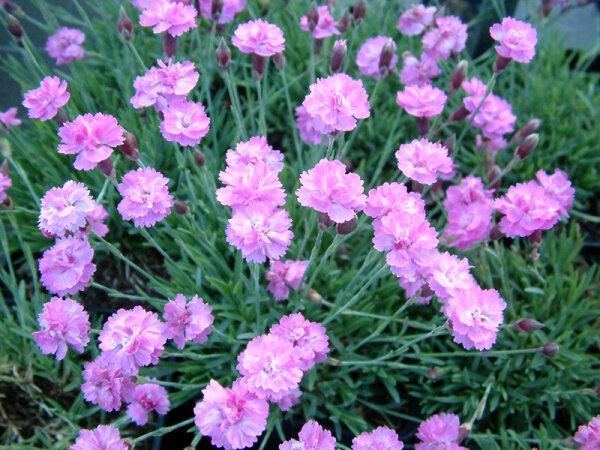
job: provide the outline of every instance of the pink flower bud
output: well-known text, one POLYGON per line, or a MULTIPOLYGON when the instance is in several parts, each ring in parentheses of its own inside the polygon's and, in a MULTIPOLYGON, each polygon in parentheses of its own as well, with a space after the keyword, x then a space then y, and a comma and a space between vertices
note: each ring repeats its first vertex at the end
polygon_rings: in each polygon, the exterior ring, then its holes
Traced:
POLYGON ((454 70, 451 76, 451 86, 453 90, 459 89, 467 77, 468 73, 468 62, 465 60, 461 60, 457 65, 454 70))
POLYGON ((119 11, 119 15, 117 23, 117 28, 122 37, 127 41, 131 40, 133 33, 133 25, 131 21, 123 7, 121 6, 119 11))
POLYGON ((552 342, 548 342, 550 343, 545 344, 541 351, 544 355, 550 358, 554 357, 559 351, 559 347, 556 343, 552 342))
POLYGON ((389 72, 389 67, 395 52, 396 44, 389 38, 383 47, 380 55, 379 62, 379 72, 382 78, 387 76, 389 72))
POLYGON ((252 71, 253 77, 257 80, 261 79, 264 73, 266 66, 267 58, 254 53, 252 55, 252 71))
POLYGON ((538 229, 528 237, 530 243, 534 249, 537 249, 540 245, 542 241, 542 234, 541 230, 538 229))
POLYGON ((504 235, 501 230, 500 226, 498 225, 497 225, 493 227, 489 234, 489 239, 492 240, 497 240, 501 239, 504 235))
POLYGON ((222 36, 219 43, 219 44, 216 50, 216 59, 219 66, 222 70, 226 71, 230 67, 231 57, 232 53, 225 40, 222 36))
POLYGON ((318 216, 318 223, 319 229, 324 231, 325 230, 329 228, 333 225, 333 222, 326 213, 322 213, 320 212, 318 216))
POLYGON ((211 5, 211 13, 212 17, 215 22, 219 22, 218 21, 222 13, 224 3, 223 0, 212 0, 211 5))
POLYGON ((527 122, 522 128, 517 131, 511 140, 511 143, 515 143, 521 141, 528 136, 538 131, 541 125, 541 119, 535 118, 527 122))
POLYGON ((331 61, 330 65, 332 73, 338 73, 342 68, 347 51, 347 45, 345 40, 337 40, 334 44, 331 55, 331 61))
POLYGON ((285 66, 285 57, 282 51, 278 53, 274 54, 272 57, 275 64, 280 70, 284 70, 285 66))
POLYGON ((114 168, 114 166, 110 158, 107 159, 98 163, 97 167, 101 173, 102 173, 109 178, 114 179, 116 179, 116 172, 114 168))
POLYGON ((185 215, 188 211, 189 210, 188 206, 185 201, 175 200, 173 206, 176 213, 180 215, 185 215))
POLYGON ((172 58, 175 56, 177 48, 177 37, 173 36, 167 32, 163 32, 163 46, 165 58, 168 59, 172 58))
POLYGON ((351 18, 350 14, 348 10, 346 10, 338 22, 338 28, 342 34, 350 27, 351 22, 351 18))
POLYGON ((467 109, 464 105, 461 105, 450 117, 447 122, 452 123, 460 121, 467 117, 469 115, 469 111, 467 109))
POLYGON ((119 150, 129 159, 133 161, 137 161, 139 157, 139 153, 137 141, 135 135, 128 131, 124 129, 123 136, 125 139, 124 143, 118 146, 119 150))
POLYGON ((315 2, 313 1, 307 13, 308 25, 309 29, 311 32, 315 30, 317 26, 319 19, 319 14, 317 6, 315 2))
POLYGON ((471 429, 471 425, 467 424, 460 426, 457 440, 455 442, 456 444, 460 444, 463 440, 467 438, 470 433, 471 429))
POLYGON ((338 223, 336 226, 336 230, 337 234, 344 235, 346 235, 352 233, 357 227, 358 221, 357 216, 355 216, 350 220, 342 223, 338 223))
POLYGON ((491 183, 493 183, 491 187, 494 191, 494 194, 497 194, 500 188, 501 184, 501 178, 499 178, 501 173, 501 171, 498 165, 493 165, 489 170, 487 174, 487 180, 491 183))
POLYGON ((325 39, 321 39, 315 38, 314 41, 314 55, 316 56, 320 55, 322 48, 324 40, 325 39))
POLYGON ((430 125, 430 121, 429 117, 416 117, 416 120, 420 136, 424 137, 429 133, 430 125))
POLYGON ((12 35, 20 41, 20 40, 23 35, 23 29, 18 19, 11 14, 6 14, 6 26, 8 31, 12 35))
POLYGON ((516 329, 523 332, 532 332, 541 329, 546 325, 535 320, 536 319, 527 318, 526 319, 522 319, 514 323, 512 326, 516 329))
POLYGON ((68 122, 68 118, 66 114, 62 108, 58 108, 56 114, 52 119, 60 128, 64 123, 68 122))
POLYGON ((442 145, 448 149, 448 156, 450 156, 454 150, 454 149, 456 145, 456 135, 454 132, 452 135, 447 138, 443 141, 442 145))
POLYGON ((526 137, 525 138, 516 150, 515 155, 519 160, 525 159, 537 146, 539 142, 539 136, 536 132, 526 137))
POLYGON ((499 74, 503 71, 504 71, 508 64, 511 60, 510 58, 506 58, 499 55, 498 55, 493 65, 493 69, 494 73, 498 75, 499 74))
POLYGON ((195 164, 199 167, 203 167, 205 163, 205 157, 204 153, 199 150, 195 149, 193 153, 193 157, 195 164))
POLYGON ((366 8, 367 6, 364 0, 356 0, 356 1, 353 8, 353 16, 354 22, 358 27, 366 15, 366 8))

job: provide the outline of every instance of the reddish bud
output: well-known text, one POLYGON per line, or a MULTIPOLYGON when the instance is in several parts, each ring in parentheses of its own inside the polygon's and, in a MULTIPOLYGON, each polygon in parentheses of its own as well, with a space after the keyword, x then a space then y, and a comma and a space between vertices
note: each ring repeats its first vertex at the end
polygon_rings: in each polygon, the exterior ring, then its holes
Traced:
POLYGON ((23 11, 19 6, 12 2, 8 0, 2 0, 4 1, 0 1, 0 5, 4 5, 4 10, 9 13, 13 13, 22 17, 26 16, 25 15, 23 11))
POLYGON ((461 105, 450 117, 447 122, 452 123, 460 121, 467 117, 469 114, 469 112, 464 105, 461 105))
POLYGON ((443 141, 443 146, 447 148, 448 150, 448 156, 450 156, 453 152, 455 148, 456 144, 456 135, 454 132, 452 135, 447 138, 443 141))
POLYGON ((314 41, 314 48, 313 46, 314 55, 317 56, 321 53, 324 40, 325 39, 319 39, 315 38, 314 41))
POLYGON ((127 41, 131 40, 133 33, 133 26, 132 22, 128 16, 127 16, 126 12, 122 6, 121 6, 119 11, 119 15, 117 23, 117 28, 122 37, 127 41))
POLYGON ((282 51, 273 55, 272 58, 275 64, 280 70, 284 70, 285 66, 285 57, 282 51))
POLYGON ((417 124, 419 132, 419 134, 423 137, 424 137, 429 133, 430 125, 430 118, 428 117, 416 117, 417 124))
POLYGON ((10 176, 8 162, 7 163, 6 159, 0 167, 0 173, 6 176, 10 176))
POLYGON ((489 239, 492 240, 497 240, 501 239, 504 235, 504 234, 501 230, 499 225, 495 225, 492 229, 489 234, 489 239))
POLYGON ((456 444, 460 444, 463 440, 467 438, 471 431, 471 425, 469 424, 465 424, 460 426, 459 430, 459 434, 457 439, 455 442, 456 444))
POLYGON ((509 58, 505 58, 499 55, 498 55, 493 65, 493 70, 496 75, 500 74, 503 70, 504 71, 508 64, 510 63, 511 59, 509 58))
POLYGON ((252 55, 252 72, 253 76, 256 80, 260 80, 264 73, 266 66, 267 58, 254 53, 252 55))
POLYGON ((220 40, 215 54, 217 62, 220 68, 225 71, 229 68, 231 60, 232 53, 225 40, 222 36, 220 40))
POLYGON ((497 194, 500 188, 501 184, 501 179, 500 177, 501 171, 498 165, 493 165, 489 170, 487 173, 487 178, 488 182, 493 183, 490 188, 494 190, 494 194, 497 194))
POLYGON ((318 218, 318 223, 319 229, 324 231, 332 226, 334 222, 332 221, 326 213, 319 213, 318 218))
POLYGON ((315 30, 318 24, 319 18, 319 14, 317 6, 315 2, 313 1, 307 13, 307 15, 308 27, 311 32, 315 30))
POLYGON ((110 158, 107 159, 98 163, 97 167, 101 173, 102 173, 106 176, 112 179, 116 179, 116 172, 114 168, 113 164, 110 158))
POLYGON ((179 200, 175 200, 174 203, 174 209, 177 214, 181 215, 185 215, 188 211, 189 209, 187 203, 183 201, 179 200))
POLYGON ((177 37, 173 36, 167 32, 163 32, 163 48, 166 59, 169 59, 174 57, 176 53, 177 49, 177 37))
POLYGON ((546 325, 535 320, 536 319, 527 318, 518 321, 512 324, 513 328, 523 332, 532 332, 541 329, 546 325))
POLYGON ((13 205, 12 199, 7 195, 6 194, 2 202, 2 205, 8 209, 11 209, 13 205))
POLYGON ((219 22, 218 21, 222 13, 224 1, 222 0, 212 0, 211 5, 211 13, 212 17, 215 22, 219 22))
POLYGON ((351 233, 357 228, 358 220, 356 216, 354 218, 348 221, 342 223, 338 223, 336 226, 336 230, 337 234, 344 235, 350 234, 351 233))
POLYGON ((467 77, 468 73, 468 62, 465 60, 461 60, 456 66, 451 76, 451 86, 454 91, 460 88, 463 83, 467 77))
POLYGON ((64 123, 68 122, 68 118, 66 114, 62 108, 59 108, 56 114, 52 119, 59 127, 63 125, 64 123))
POLYGON ((348 10, 346 10, 338 22, 338 28, 342 34, 350 27, 351 22, 351 18, 350 14, 348 10))
POLYGON ((538 229, 528 237, 530 243, 534 249, 537 249, 540 245, 542 241, 542 234, 541 230, 538 229))
POLYGON ((536 132, 525 137, 517 149, 514 156, 521 160, 525 159, 537 146, 539 142, 539 136, 536 132))
POLYGON ((309 300, 315 303, 319 303, 322 301, 322 297, 318 292, 313 289, 309 289, 308 294, 307 296, 309 300))
POLYGON ((552 342, 548 342, 550 343, 545 344, 541 351, 544 355, 550 358, 551 358, 557 355, 559 351, 559 347, 556 343, 552 342))
POLYGON ((118 146, 119 150, 129 159, 133 161, 137 161, 139 157, 139 153, 137 141, 135 135, 125 129, 123 134, 125 139, 124 143, 118 146))
POLYGON ((193 157, 195 164, 199 167, 203 167, 205 163, 205 157, 204 153, 199 150, 195 149, 193 153, 193 157))
POLYGON ((439 375, 439 371, 438 370, 434 368, 429 368, 426 373, 426 377, 431 380, 434 380, 438 379, 439 375))
POLYGON ((334 44, 331 55, 331 61, 330 66, 332 73, 338 73, 342 68, 347 51, 347 45, 345 40, 337 40, 334 44))
POLYGON ((535 118, 529 121, 519 130, 515 134, 511 140, 511 143, 521 142, 523 139, 532 134, 537 132, 541 125, 541 119, 535 118))
POLYGON ((386 77, 389 73, 389 66, 393 57, 395 53, 395 46, 394 42, 389 38, 382 49, 379 60, 379 72, 382 77, 386 77))
POLYGON ((358 27, 366 15, 366 4, 364 0, 357 0, 354 5, 353 10, 353 16, 354 22, 358 27))
POLYGON ((23 29, 20 22, 16 17, 11 14, 6 14, 6 25, 7 29, 11 35, 13 35, 19 42, 23 35, 23 29))

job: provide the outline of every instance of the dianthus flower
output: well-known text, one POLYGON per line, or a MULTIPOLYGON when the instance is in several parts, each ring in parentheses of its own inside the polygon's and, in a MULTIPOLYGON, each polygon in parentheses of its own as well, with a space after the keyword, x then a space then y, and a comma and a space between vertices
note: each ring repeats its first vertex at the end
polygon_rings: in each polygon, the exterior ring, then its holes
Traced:
POLYGON ((431 84, 431 79, 441 74, 441 70, 437 64, 436 59, 425 53, 422 54, 420 60, 410 53, 406 52, 403 56, 403 67, 400 76, 400 82, 408 86, 411 85, 418 85, 431 84))
POLYGON ((284 263, 279 261, 271 261, 269 270, 266 271, 265 278, 270 281, 266 289, 273 294, 276 300, 283 300, 288 298, 290 288, 297 290, 300 282, 308 265, 308 261, 295 261, 289 260, 284 263))
POLYGON ((131 0, 132 5, 139 10, 142 11, 148 8, 155 0, 131 0))
POLYGON ((434 415, 429 418, 420 424, 416 436, 423 442, 415 444, 415 450, 469 450, 455 443, 459 439, 460 421, 459 417, 453 414, 442 413, 434 415))
POLYGON ((257 19, 240 25, 236 29, 232 38, 232 44, 244 53, 256 54, 260 56, 267 57, 283 52, 285 48, 285 39, 282 31, 278 26, 265 21, 261 19, 257 19))
POLYGON ((82 45, 85 40, 86 36, 81 30, 72 28, 62 27, 57 30, 57 32, 49 37, 46 43, 46 49, 50 57, 55 58, 57 65, 68 64, 74 60, 81 60, 84 56, 84 50, 82 45))
POLYGON ((69 345, 78 352, 82 353, 85 347, 89 342, 89 334, 90 326, 89 317, 82 305, 71 299, 63 299, 59 297, 52 297, 50 301, 44 304, 44 311, 38 315, 38 320, 41 330, 33 333, 34 339, 44 354, 55 354, 56 360, 62 360, 65 356, 69 345))
POLYGON ((569 217, 568 209, 572 208, 575 193, 575 189, 571 187, 571 183, 568 178, 567 174, 563 171, 556 168, 554 174, 548 175, 544 170, 540 170, 535 174, 540 184, 544 189, 548 197, 554 199, 560 206, 559 213, 565 217, 569 217))
POLYGON ((151 383, 148 383, 136 386, 130 403, 127 409, 127 413, 134 423, 140 426, 145 425, 148 421, 150 411, 155 411, 162 416, 168 412, 170 404, 167 392, 165 388, 159 385, 151 383))
POLYGON ((510 187, 508 191, 503 197, 499 198, 494 201, 494 208, 504 215, 499 224, 502 232, 508 236, 513 238, 517 236, 526 237, 538 230, 547 230, 553 227, 557 223, 560 218, 559 213, 561 206, 558 202, 547 194, 545 189, 532 180, 526 183, 519 183, 510 187))
POLYGON ((299 404, 300 398, 302 394, 299 388, 289 391, 276 402, 279 408, 283 411, 287 411, 298 404, 299 404))
POLYGON ((537 31, 528 23, 517 20, 511 17, 505 17, 500 25, 497 23, 490 27, 490 34, 492 38, 500 43, 500 45, 496 45, 495 49, 500 56, 507 59, 512 59, 520 63, 529 63, 535 54, 535 46, 537 42, 537 31))
POLYGON ((307 112, 304 106, 300 105, 295 109, 296 123, 300 137, 306 144, 313 145, 318 145, 321 143, 322 135, 330 133, 333 129, 325 125, 324 129, 322 122, 319 128, 315 125, 313 117, 307 112))
POLYGON ((210 120, 205 111, 204 106, 200 103, 180 100, 170 103, 168 107, 162 110, 164 118, 160 125, 160 130, 163 136, 167 141, 176 142, 184 146, 191 146, 198 145, 209 130, 210 120))
POLYGON ((507 305, 495 289, 483 290, 475 284, 469 289, 450 296, 442 310, 446 316, 450 319, 455 343, 462 344, 465 349, 469 350, 474 347, 478 350, 488 350, 495 344, 499 325, 503 322, 503 311, 507 305))
POLYGON ((336 131, 352 131, 356 126, 356 119, 364 119, 370 116, 368 97, 361 80, 355 80, 343 73, 339 73, 326 78, 319 79, 310 86, 310 93, 305 97, 303 104, 308 114, 314 119, 313 126, 323 133, 327 133, 332 129, 336 131))
POLYGON ((0 172, 0 203, 1 203, 7 198, 6 191, 11 185, 12 187, 12 181, 9 175, 0 172))
POLYGON ((450 57, 451 53, 456 53, 462 51, 465 47, 467 36, 467 25, 462 23, 458 17, 454 16, 447 16, 445 17, 439 17, 435 19, 436 26, 425 34, 422 40, 424 51, 435 58, 446 59, 450 57))
POLYGON ((476 148, 479 150, 483 149, 488 152, 495 153, 507 147, 509 143, 501 135, 490 138, 485 137, 481 135, 476 135, 476 148))
MULTIPOLYGON (((431 266, 420 266, 418 271, 405 276, 401 271, 398 271, 395 267, 390 267, 391 272, 398 276, 398 283, 406 292, 406 298, 408 299, 413 298, 416 304, 429 304, 432 297, 431 289, 427 289, 428 281, 430 276, 431 266)), ((432 258, 434 261, 435 257, 432 258)))
POLYGON ((306 371, 310 370, 315 364, 326 360, 326 356, 329 351, 329 340, 324 327, 319 323, 308 321, 300 312, 282 317, 279 323, 272 326, 270 330, 270 335, 276 336, 291 343, 296 353, 296 364, 301 370, 306 371))
POLYGON ((282 209, 273 209, 263 205, 256 204, 237 209, 230 220, 226 232, 226 241, 240 250, 245 260, 251 262, 263 263, 267 258, 276 260, 282 257, 286 252, 294 235, 290 229, 292 222, 287 211, 282 209))
POLYGON ((164 334, 166 338, 174 340, 179 349, 183 349, 186 341, 190 341, 200 344, 206 342, 208 335, 212 332, 211 328, 214 318, 212 314, 212 308, 205 303, 202 298, 196 295, 188 302, 183 294, 177 294, 174 300, 170 300, 164 307, 165 330, 164 334))
POLYGON ((124 375, 137 375, 139 367, 157 364, 160 356, 163 352, 166 339, 164 332, 164 325, 159 319, 156 313, 146 311, 139 305, 130 310, 120 309, 108 318, 98 338, 100 342, 99 346, 108 362, 121 370, 124 375))
MULTIPOLYGON (((234 18, 236 14, 240 13, 245 8, 246 0, 224 0, 221 12, 220 12, 217 23, 222 24, 231 22, 234 18)), ((212 8, 213 0, 198 0, 201 15, 210 20, 214 20, 212 13, 212 8)))
POLYGON ((78 236, 83 237, 87 236, 91 232, 95 233, 98 236, 103 237, 108 231, 108 227, 104 224, 104 220, 106 220, 109 216, 106 210, 102 206, 97 204, 96 208, 86 215, 87 225, 84 229, 80 229, 77 234, 78 236))
POLYGON ((366 203, 366 197, 363 193, 363 182, 356 173, 346 173, 346 166, 338 160, 330 161, 324 158, 318 162, 315 167, 302 173, 300 177, 301 186, 296 192, 300 204, 314 209, 319 212, 326 213, 333 222, 343 223, 354 218, 357 211, 362 210, 366 203))
POLYGON ((416 4, 404 12, 399 19, 397 25, 397 29, 402 33, 408 36, 411 36, 421 34, 425 29, 427 27, 431 25, 433 21, 434 15, 437 10, 435 6, 426 7, 421 4, 416 4))
POLYGON ((336 441, 329 430, 325 430, 316 422, 309 419, 298 434, 299 440, 292 439, 284 442, 279 445, 279 450, 294 450, 298 449, 307 450, 335 450, 336 446, 336 441))
POLYGON ((101 425, 93 430, 82 429, 79 436, 69 450, 129 450, 130 447, 121 438, 118 429, 110 425, 101 425))
POLYGON ((94 251, 87 241, 71 236, 63 238, 57 240, 54 246, 44 252, 43 256, 39 261, 39 268, 41 275, 40 281, 49 291, 61 296, 68 294, 72 295, 84 289, 90 280, 97 267, 92 262, 94 251))
POLYGON ((429 185, 435 182, 438 174, 451 174, 453 169, 453 164, 451 158, 449 157, 447 148, 440 144, 431 142, 426 139, 415 140, 410 143, 401 145, 395 155, 398 161, 398 167, 404 175, 423 184, 429 185))
POLYGON ((436 259, 431 268, 431 273, 428 281, 431 288, 442 302, 451 296, 460 296, 462 291, 467 291, 472 288, 477 283, 469 271, 470 266, 468 259, 461 259, 447 252, 438 254, 436 259))
POLYGON ((260 162, 266 165, 269 170, 276 172, 280 172, 283 167, 283 154, 269 145, 265 137, 261 136, 254 136, 247 141, 236 144, 235 150, 229 149, 226 154, 226 162, 229 167, 234 168, 245 169, 247 166, 254 165, 260 162))
POLYGON ((580 425, 574 437, 575 442, 581 445, 580 450, 597 450, 600 446, 600 414, 591 420, 587 425, 580 425))
POLYGON ((58 77, 51 77, 47 76, 41 82, 40 87, 29 91, 24 96, 25 100, 21 103, 28 109, 28 117, 35 118, 45 121, 52 118, 57 114, 57 110, 68 102, 70 94, 67 90, 68 84, 65 80, 61 81, 58 77))
POLYGON ((382 426, 375 429, 371 432, 364 432, 353 439, 352 444, 352 450, 375 450, 379 449, 394 450, 402 450, 404 446, 402 441, 400 441, 396 432, 388 427, 382 426))
POLYGON ((395 68, 398 61, 398 57, 395 53, 397 47, 394 41, 390 38, 386 36, 378 36, 368 39, 363 43, 358 52, 356 61, 360 74, 377 79, 381 78, 380 69, 380 58, 385 45, 391 43, 394 53, 388 65, 388 69, 391 71, 395 68))
POLYGON ((114 147, 121 145, 124 141, 124 130, 113 116, 100 113, 93 115, 88 113, 79 116, 72 122, 64 124, 58 131, 61 142, 58 147, 58 152, 64 154, 78 154, 73 165, 77 170, 90 170, 95 168, 98 164, 111 156, 114 147))
POLYGON ((405 86, 404 91, 397 91, 396 103, 401 107, 405 109, 407 113, 415 117, 433 117, 438 115, 443 111, 447 96, 439 89, 428 85, 416 86, 418 85, 405 86))
POLYGON ((21 120, 16 117, 17 111, 17 107, 12 107, 7 110, 3 112, 0 112, 0 125, 1 123, 8 132, 12 126, 17 126, 21 124, 21 120))
POLYGON ((118 411, 121 407, 122 401, 131 401, 135 387, 132 377, 125 375, 121 372, 120 368, 111 363, 102 354, 93 361, 84 363, 84 369, 82 373, 84 380, 85 380, 81 387, 85 400, 99 406, 105 411, 109 412, 113 411, 118 411))
POLYGON ((162 220, 170 214, 170 209, 173 204, 173 199, 168 190, 167 184, 169 180, 153 168, 148 167, 130 171, 123 176, 122 181, 118 186, 119 193, 124 197, 118 205, 117 209, 125 221, 133 219, 135 227, 149 227, 162 220))
POLYGON ((198 14, 194 6, 181 2, 166 0, 153 0, 147 7, 140 16, 139 21, 140 25, 145 26, 152 27, 155 34, 167 32, 174 37, 180 36, 189 30, 197 26, 195 19, 198 14))
POLYGON ((365 214, 375 219, 378 219, 393 211, 402 212, 410 215, 417 214, 425 215, 425 204, 420 195, 414 192, 408 193, 406 186, 397 182, 389 183, 386 182, 375 189, 370 189, 364 210, 365 214))
POLYGON ((239 379, 234 382, 232 388, 224 388, 213 378, 203 391, 203 400, 195 405, 194 409, 196 425, 203 436, 210 436, 212 445, 230 450, 239 449, 252 446, 256 442, 258 437, 266 429, 269 406, 266 400, 258 398, 247 389, 244 383, 241 383, 239 379))
MULTIPOLYGON (((334 35, 338 35, 341 33, 337 28, 337 23, 331 15, 327 6, 317 6, 318 16, 318 21, 313 31, 312 29, 312 34, 315 39, 322 39, 334 35)), ((307 16, 302 16, 300 20, 300 26, 303 31, 311 31, 309 27, 308 18, 307 16)))

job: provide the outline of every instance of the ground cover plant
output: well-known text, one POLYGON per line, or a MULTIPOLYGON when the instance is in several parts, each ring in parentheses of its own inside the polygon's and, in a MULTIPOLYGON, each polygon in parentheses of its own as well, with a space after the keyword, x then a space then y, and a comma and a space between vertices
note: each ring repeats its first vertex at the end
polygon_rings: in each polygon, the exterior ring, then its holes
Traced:
POLYGON ((0 431, 2 444, 12 448, 128 449, 193 447, 311 449, 599 448, 600 393, 598 265, 581 251, 597 238, 599 107, 598 76, 586 70, 597 55, 567 53, 547 27, 561 12, 585 2, 543 2, 535 16, 512 19, 503 2, 485 2, 470 23, 456 15, 449 4, 405 5, 400 2, 244 0, 202 1, 153 0, 88 2, 73 0, 67 9, 65 2, 35 1, 41 16, 27 15, 15 2, 2 1, 4 21, 18 53, 4 56, 1 65, 22 88, 23 103, 1 113, 0 262, 0 431), (33 46, 27 32, 39 28, 49 37, 42 53, 33 46), (469 54, 477 35, 489 35, 492 45, 481 55, 469 54))

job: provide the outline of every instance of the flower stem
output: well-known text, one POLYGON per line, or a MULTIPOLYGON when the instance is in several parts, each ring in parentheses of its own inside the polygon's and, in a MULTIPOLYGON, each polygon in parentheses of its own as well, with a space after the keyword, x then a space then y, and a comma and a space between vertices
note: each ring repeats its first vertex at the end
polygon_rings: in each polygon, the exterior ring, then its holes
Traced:
POLYGON ((256 84, 258 96, 259 110, 259 130, 261 135, 266 137, 267 133, 267 130, 265 116, 265 105, 262 93, 262 85, 261 80, 256 80, 256 84))
POLYGON ((138 437, 133 440, 134 444, 137 444, 149 438, 157 436, 162 436, 170 432, 191 424, 194 422, 195 418, 193 417, 176 424, 168 427, 163 427, 159 429, 150 432, 138 437))
POLYGON ((239 132, 242 137, 242 139, 247 140, 247 133, 245 128, 241 119, 241 108, 238 102, 237 97, 235 94, 233 85, 231 77, 228 71, 223 71, 224 79, 225 77, 226 85, 228 90, 231 103, 231 107, 233 110, 234 117, 239 132))
MULTIPOLYGON (((323 232, 320 228, 314 245, 311 252, 307 266, 298 284, 298 289, 299 293, 304 291, 303 284, 306 278, 307 274, 313 263, 320 248, 321 243, 323 234, 323 232)), ((308 290, 305 291, 308 293, 308 290)))
POLYGON ((254 282, 254 298, 256 314, 256 322, 260 330, 261 317, 260 298, 260 267, 259 263, 251 263, 250 268, 254 282))
MULTIPOLYGON (((287 79, 285 72, 285 70, 280 70, 280 72, 284 89, 290 124, 295 123, 295 119, 292 106, 287 79)), ((293 127, 292 135, 297 156, 297 160, 299 165, 299 171, 304 167, 303 162, 301 145, 299 141, 298 135, 298 131, 297 127, 293 127)))

